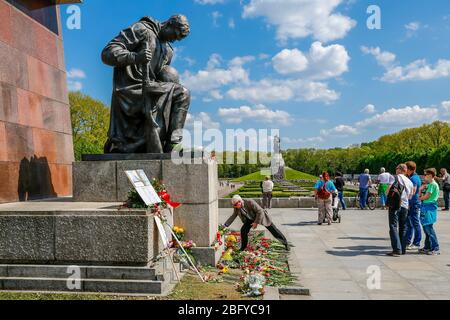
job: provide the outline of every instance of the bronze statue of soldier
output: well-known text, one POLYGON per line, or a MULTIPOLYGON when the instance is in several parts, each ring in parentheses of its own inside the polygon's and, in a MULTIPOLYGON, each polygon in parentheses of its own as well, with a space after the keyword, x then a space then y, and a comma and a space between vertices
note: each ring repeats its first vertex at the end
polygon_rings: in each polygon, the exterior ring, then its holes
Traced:
POLYGON ((172 42, 181 40, 188 36, 190 29, 189 23, 186 17, 182 15, 174 15, 166 21, 161 23, 150 17, 145 17, 130 27, 121 31, 102 51, 102 61, 106 64, 114 67, 114 83, 111 107, 111 117, 108 138, 104 148, 104 153, 169 153, 175 150, 180 150, 183 136, 183 131, 190 103, 190 92, 180 84, 178 72, 170 66, 173 56, 172 42))

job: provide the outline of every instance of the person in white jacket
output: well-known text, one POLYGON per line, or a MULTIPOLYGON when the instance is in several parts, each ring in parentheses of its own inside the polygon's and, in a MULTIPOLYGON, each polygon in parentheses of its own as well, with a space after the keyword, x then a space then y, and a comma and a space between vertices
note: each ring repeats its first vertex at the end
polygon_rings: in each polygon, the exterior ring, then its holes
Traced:
POLYGON ((266 176, 265 181, 264 180, 262 184, 263 194, 263 209, 271 209, 271 205, 273 194, 272 194, 274 186, 274 183, 271 181, 269 176, 266 176))
POLYGON ((391 244, 393 251, 387 254, 390 256, 398 257, 402 255, 406 254, 407 241, 406 232, 406 225, 409 206, 409 201, 414 194, 414 185, 406 175, 407 171, 407 167, 406 164, 399 164, 396 169, 396 173, 395 182, 388 188, 388 195, 391 188, 396 187, 396 181, 403 187, 403 191, 401 195, 401 203, 400 208, 396 210, 390 207, 389 210, 389 224, 391 244))

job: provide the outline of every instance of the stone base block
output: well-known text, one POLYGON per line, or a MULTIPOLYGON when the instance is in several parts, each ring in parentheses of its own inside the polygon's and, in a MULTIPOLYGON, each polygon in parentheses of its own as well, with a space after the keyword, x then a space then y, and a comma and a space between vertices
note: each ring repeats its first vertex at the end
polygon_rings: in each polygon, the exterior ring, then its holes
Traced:
POLYGON ((200 163, 185 164, 181 163, 177 163, 171 160, 126 160, 104 161, 89 161, 75 162, 73 165, 73 192, 74 200, 78 202, 121 202, 126 201, 128 192, 133 188, 124 171, 128 170, 143 169, 149 179, 155 178, 163 181, 172 197, 175 201, 187 204, 201 204, 210 203, 218 199, 218 176, 217 163, 209 161, 204 163, 200 158, 200 163))
MULTIPOLYGON (((218 171, 216 162, 194 157, 190 163, 167 159, 167 155, 160 156, 148 155, 136 156, 132 155, 120 156, 107 156, 110 161, 104 161, 102 156, 85 158, 97 161, 87 161, 75 162, 73 166, 74 196, 74 201, 95 202, 103 201, 118 202, 126 202, 128 192, 133 188, 125 173, 126 170, 132 170, 143 169, 149 179, 157 178, 163 181, 173 201, 182 203, 181 207, 174 210, 174 224, 186 230, 186 239, 192 240, 200 247, 209 247, 214 240, 218 226, 218 171)), ((70 229, 65 237, 70 242, 70 229)), ((110 232, 115 232, 113 227, 110 232)), ((130 242, 126 238, 124 242, 130 242)))
POLYGON ((216 249, 212 247, 198 247, 192 248, 192 253, 198 263, 203 264, 201 265, 213 266, 215 267, 218 263, 224 251, 224 246, 220 246, 218 250, 214 250, 216 249))
MULTIPOLYGON (((122 265, 143 266, 148 264, 162 249, 162 243, 153 216, 142 210, 111 210, 92 211, 88 213, 72 211, 64 212, 49 211, 45 212, 35 212, 31 215, 21 215, 19 211, 8 214, 3 212, 0 216, 0 263, 39 264, 76 264, 99 265, 122 265)), ((171 226, 173 222, 171 214, 167 212, 166 215, 171 226)))
POLYGON ((218 199, 208 204, 184 204, 175 210, 174 215, 174 224, 185 229, 185 239, 191 239, 200 247, 207 247, 212 244, 216 236, 218 229, 218 199))

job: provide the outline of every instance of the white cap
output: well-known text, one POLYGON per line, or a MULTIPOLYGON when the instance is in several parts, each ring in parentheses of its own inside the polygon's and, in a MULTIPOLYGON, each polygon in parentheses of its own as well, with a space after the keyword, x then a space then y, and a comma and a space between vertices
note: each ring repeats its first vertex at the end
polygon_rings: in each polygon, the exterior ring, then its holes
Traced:
POLYGON ((234 195, 231 200, 232 205, 234 205, 239 202, 243 202, 243 198, 242 200, 241 196, 237 195, 234 195))

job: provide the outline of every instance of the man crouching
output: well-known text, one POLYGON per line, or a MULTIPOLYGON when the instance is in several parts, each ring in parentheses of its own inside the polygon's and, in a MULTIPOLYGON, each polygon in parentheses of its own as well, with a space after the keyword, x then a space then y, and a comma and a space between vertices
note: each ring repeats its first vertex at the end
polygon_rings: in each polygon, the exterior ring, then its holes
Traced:
POLYGON ((277 228, 273 223, 270 218, 267 211, 257 204, 257 202, 251 199, 246 199, 245 201, 238 195, 234 195, 231 201, 234 209, 233 215, 225 222, 224 226, 229 227, 233 223, 238 215, 243 223, 241 230, 241 252, 246 249, 248 242, 248 235, 251 229, 256 229, 259 224, 265 226, 269 232, 285 246, 286 250, 290 251, 290 246, 285 237, 277 228))

